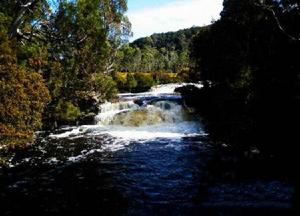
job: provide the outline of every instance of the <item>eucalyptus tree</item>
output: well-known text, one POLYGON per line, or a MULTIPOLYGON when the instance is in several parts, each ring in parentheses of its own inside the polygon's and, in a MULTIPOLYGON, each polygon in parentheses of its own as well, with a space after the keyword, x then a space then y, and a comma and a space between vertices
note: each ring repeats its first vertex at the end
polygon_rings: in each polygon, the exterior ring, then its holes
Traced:
MULTIPOLYGON (((57 6, 56 11, 50 16, 48 28, 49 56, 49 63, 46 75, 51 94, 54 99, 51 107, 55 107, 61 99, 80 107, 80 101, 94 99, 102 101, 114 95, 105 93, 106 89, 100 88, 98 82, 103 81, 98 77, 101 76, 114 86, 110 76, 114 67, 113 64, 116 58, 116 51, 119 46, 126 41, 130 33, 130 24, 127 17, 124 14, 127 9, 126 1, 122 0, 79 0, 73 1, 61 0, 57 6)), ((112 89, 107 86, 107 90, 112 89)), ((81 109, 86 109, 82 106, 81 109)))
POLYGON ((138 39, 132 43, 122 46, 118 51, 118 55, 117 68, 122 71, 126 71, 135 72, 139 71, 146 72, 156 72, 161 71, 170 72, 174 72, 178 73, 189 66, 189 62, 190 46, 192 39, 197 33, 201 28, 199 27, 193 27, 189 29, 180 30, 176 32, 169 32, 165 33, 157 34, 147 37, 138 39))
POLYGON ((8 143, 15 140, 13 143, 23 143, 32 138, 33 131, 40 127, 43 109, 49 100, 49 88, 52 101, 47 110, 46 117, 52 116, 76 119, 80 113, 80 100, 105 100, 116 94, 116 87, 110 75, 117 48, 125 41, 130 34, 130 23, 124 14, 127 8, 125 0, 76 0, 72 1, 62 0, 0 0, 0 71, 1 75, 0 88, 0 139, 8 143), (18 103, 14 102, 14 97, 19 99, 18 103), (18 137, 26 141, 18 142, 18 137), (47 87, 44 82, 45 78, 47 87))

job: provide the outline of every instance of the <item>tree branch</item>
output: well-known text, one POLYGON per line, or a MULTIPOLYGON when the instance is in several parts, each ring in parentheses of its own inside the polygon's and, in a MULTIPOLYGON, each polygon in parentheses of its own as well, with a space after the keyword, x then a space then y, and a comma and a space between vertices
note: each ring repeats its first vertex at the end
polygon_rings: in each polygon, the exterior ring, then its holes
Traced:
POLYGON ((280 31, 290 39, 294 41, 300 41, 300 37, 298 38, 294 36, 293 36, 286 31, 280 22, 280 21, 275 12, 272 8, 273 7, 265 5, 262 3, 259 4, 255 3, 255 5, 268 11, 272 14, 272 16, 274 19, 280 31))
POLYGON ((12 38, 18 34, 18 30, 23 21, 22 20, 27 10, 31 7, 38 3, 38 0, 30 0, 25 4, 21 5, 21 7, 16 16, 10 28, 9 34, 9 38, 12 38))

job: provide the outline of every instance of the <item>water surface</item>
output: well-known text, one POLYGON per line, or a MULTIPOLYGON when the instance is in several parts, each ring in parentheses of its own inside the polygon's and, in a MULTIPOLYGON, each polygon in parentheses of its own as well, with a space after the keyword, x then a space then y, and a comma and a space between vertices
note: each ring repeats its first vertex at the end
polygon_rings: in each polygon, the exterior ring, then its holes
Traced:
POLYGON ((207 185, 207 171, 206 167, 213 153, 213 148, 208 143, 208 138, 201 123, 182 106, 182 97, 174 93, 174 89, 180 85, 171 84, 155 87, 150 92, 135 94, 120 94, 120 101, 116 103, 106 103, 102 105, 93 125, 84 125, 76 127, 62 127, 54 133, 44 132, 37 133, 36 145, 23 152, 18 152, 11 157, 10 166, 0 172, 1 188, 0 193, 1 215, 35 214, 46 215, 197 215, 239 215, 240 211, 234 214, 227 212, 226 208, 239 205, 244 208, 248 206, 256 208, 261 204, 263 208, 267 205, 273 206, 279 203, 283 203, 282 209, 289 208, 284 204, 290 201, 291 187, 282 182, 249 182, 238 184, 219 183, 211 186, 207 185), (214 210, 221 208, 226 210, 214 210))

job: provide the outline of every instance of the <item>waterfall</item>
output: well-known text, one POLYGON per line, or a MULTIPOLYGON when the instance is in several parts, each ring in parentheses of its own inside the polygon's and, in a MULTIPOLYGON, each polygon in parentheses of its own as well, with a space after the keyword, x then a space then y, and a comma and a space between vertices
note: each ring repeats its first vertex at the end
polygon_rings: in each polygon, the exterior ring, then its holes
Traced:
POLYGON ((109 104, 105 105, 105 109, 101 110, 101 111, 97 117, 97 124, 102 125, 118 125, 136 127, 150 125, 165 123, 176 123, 181 122, 187 120, 187 115, 184 110, 182 106, 174 102, 170 101, 156 101, 156 102, 149 104, 140 107, 132 102, 122 102, 114 104, 109 104))
POLYGON ((204 86, 200 83, 170 83, 172 84, 167 84, 159 85, 152 87, 150 91, 153 94, 173 94, 176 88, 186 86, 188 85, 192 85, 198 88, 202 88, 204 86))
POLYGON ((62 134, 54 134, 49 137, 56 138, 71 138, 90 135, 93 136, 101 136, 104 134, 112 136, 114 139, 129 140, 144 140, 164 138, 173 139, 179 139, 188 136, 197 136, 203 133, 201 123, 187 112, 182 105, 182 99, 180 95, 173 92, 175 88, 189 84, 168 84, 155 87, 150 91, 142 93, 131 93, 119 94, 119 98, 118 102, 111 103, 109 102, 102 104, 99 108, 99 112, 95 119, 96 125, 84 125, 62 134))
POLYGON ((116 114, 117 115, 118 113, 125 112, 131 110, 135 110, 139 109, 139 106, 132 101, 125 101, 123 102, 112 103, 108 102, 103 104, 99 107, 99 113, 95 118, 97 124, 105 125, 109 125, 116 114))

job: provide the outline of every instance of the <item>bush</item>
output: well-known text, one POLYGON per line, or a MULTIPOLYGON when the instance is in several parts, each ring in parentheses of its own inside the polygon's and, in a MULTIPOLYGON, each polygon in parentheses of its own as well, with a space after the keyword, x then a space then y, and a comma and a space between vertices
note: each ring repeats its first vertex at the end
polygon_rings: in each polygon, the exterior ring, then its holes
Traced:
POLYGON ((127 76, 126 86, 128 91, 130 92, 137 87, 138 84, 134 77, 132 73, 128 73, 127 76))
POLYGON ((127 73, 124 73, 118 72, 114 75, 114 79, 116 83, 119 90, 122 91, 127 91, 127 73))
POLYGON ((177 76, 177 74, 176 73, 164 72, 158 72, 154 74, 156 82, 160 84, 175 83, 178 81, 177 76))
POLYGON ((111 76, 106 75, 101 73, 95 73, 97 74, 93 74, 91 79, 92 91, 95 95, 99 101, 104 102, 104 101, 113 99, 117 96, 118 92, 117 85, 111 76))
POLYGON ((183 68, 177 75, 177 79, 181 81, 182 82, 188 82, 193 81, 191 76, 192 76, 190 69, 191 68, 183 68))
POLYGON ((16 58, 11 49, 8 41, 2 38, 2 42, 0 45, 0 91, 0 146, 12 147, 24 145, 32 140, 34 131, 41 127, 42 113, 46 104, 50 99, 49 92, 41 75, 35 72, 25 70, 20 68, 16 63, 16 58))
POLYGON ((134 77, 137 82, 137 88, 136 86, 135 91, 139 92, 142 91, 146 91, 150 89, 155 83, 155 82, 151 73, 143 73, 139 72, 134 74, 134 77))
POLYGON ((59 121, 68 122, 73 122, 77 120, 81 115, 80 108, 76 106, 70 101, 66 101, 62 99, 61 98, 58 102, 54 112, 55 118, 59 120, 59 121))

